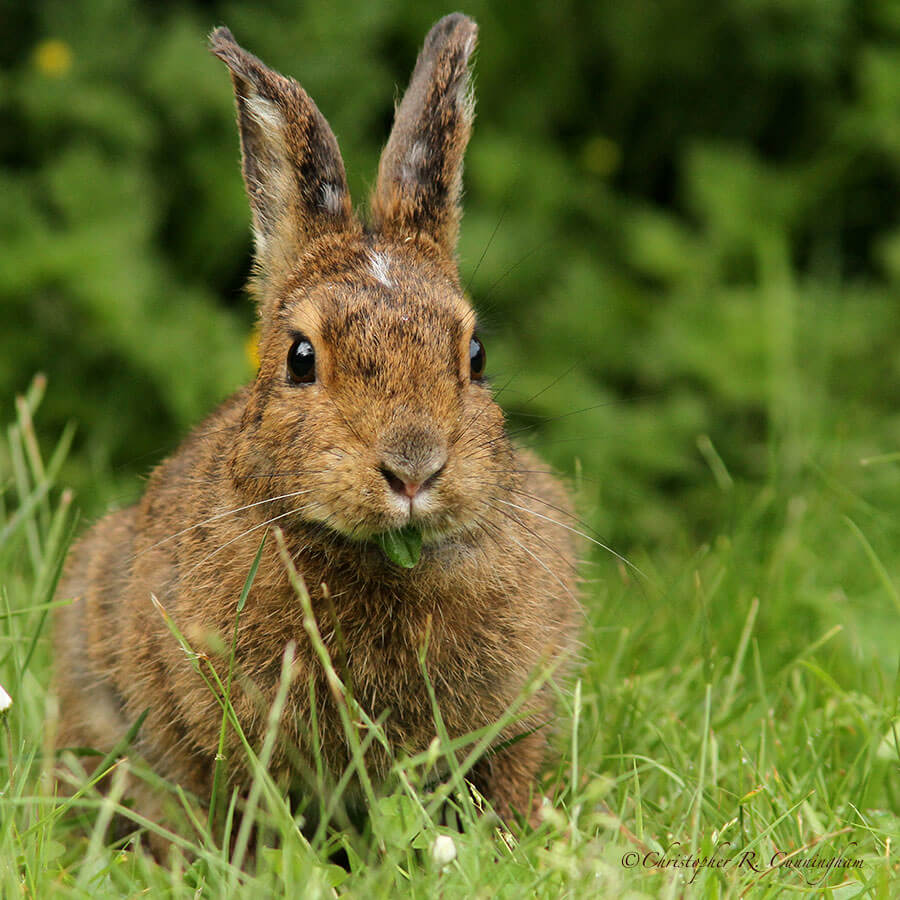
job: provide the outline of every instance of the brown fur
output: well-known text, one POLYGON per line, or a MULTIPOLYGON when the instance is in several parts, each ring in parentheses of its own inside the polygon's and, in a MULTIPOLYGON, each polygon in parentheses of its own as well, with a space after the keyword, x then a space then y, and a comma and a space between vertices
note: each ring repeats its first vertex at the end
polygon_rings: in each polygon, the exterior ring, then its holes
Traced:
MULTIPOLYGON (((151 709, 135 744, 154 770, 208 800, 222 712, 150 600, 153 594, 197 650, 231 641, 238 599, 268 521, 282 528, 288 549, 307 584, 323 639, 353 686, 354 696, 374 719, 389 709, 384 728, 393 751, 421 752, 437 734, 418 655, 428 635, 426 665, 448 733, 458 737, 500 718, 537 668, 571 652, 577 608, 572 533, 554 522, 570 509, 565 492, 532 455, 511 445, 488 387, 469 376, 469 345, 476 319, 459 285, 454 259, 462 156, 471 121, 466 68, 477 30, 471 20, 456 14, 437 23, 428 36, 381 163, 371 230, 353 218, 342 163, 330 128, 303 90, 239 48, 225 28, 213 32, 212 49, 233 71, 245 174, 259 242, 261 365, 256 380, 225 403, 153 472, 142 501, 95 524, 72 550, 59 596, 77 598, 55 616, 56 679, 61 715, 59 746, 90 745, 107 752, 145 708, 151 709), (390 562, 370 538, 407 520, 381 468, 423 477, 441 466, 415 514, 426 538, 421 560, 409 571, 390 562), (296 385, 286 377, 286 354, 299 333, 309 338, 316 350, 316 382, 296 385)), ((328 772, 336 779, 350 763, 337 706, 302 624, 302 610, 271 537, 239 623, 233 703, 251 745, 261 746, 286 644, 296 642, 297 665, 272 771, 287 785, 298 772, 297 755, 311 765, 309 679, 316 687, 319 743, 328 772)), ((529 814, 533 785, 545 752, 546 732, 541 728, 478 763, 471 777, 502 815, 529 814)), ((497 745, 546 722, 552 709, 546 687, 529 703, 529 718, 501 732, 497 745)), ((375 741, 365 760, 377 783, 388 775, 390 755, 375 741)), ((231 729, 226 750, 234 783, 241 783, 244 752, 231 729)), ((146 815, 162 815, 146 791, 137 799, 146 815)), ((224 675, 223 658, 211 658, 224 675)))

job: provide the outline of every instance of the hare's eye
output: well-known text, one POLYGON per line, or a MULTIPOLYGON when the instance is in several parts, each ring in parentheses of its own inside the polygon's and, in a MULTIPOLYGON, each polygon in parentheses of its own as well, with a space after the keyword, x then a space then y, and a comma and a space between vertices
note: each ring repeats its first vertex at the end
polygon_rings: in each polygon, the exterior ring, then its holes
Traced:
POLYGON ((470 341, 469 356, 470 354, 470 370, 471 378, 475 380, 479 380, 483 377, 486 361, 486 353, 483 345, 477 337, 473 336, 470 341))
POLYGON ((294 342, 289 351, 287 359, 287 370, 289 380, 295 383, 310 383, 315 381, 315 352, 311 342, 306 337, 301 335, 294 342))

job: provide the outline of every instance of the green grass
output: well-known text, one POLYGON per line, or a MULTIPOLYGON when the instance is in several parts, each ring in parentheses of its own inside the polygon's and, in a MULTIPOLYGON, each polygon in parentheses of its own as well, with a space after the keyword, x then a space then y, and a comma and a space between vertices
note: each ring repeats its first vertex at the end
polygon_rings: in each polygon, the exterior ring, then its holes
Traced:
MULTIPOLYGON (((396 788, 384 797, 363 780, 372 814, 368 831, 334 830, 305 839, 265 766, 275 733, 259 748, 245 748, 254 778, 243 823, 236 827, 224 795, 219 807, 232 826, 229 840, 196 817, 177 841, 180 848, 161 866, 143 849, 142 833, 159 828, 120 803, 125 772, 141 767, 112 753, 100 768, 112 770, 111 790, 102 796, 85 777, 68 799, 54 796, 53 718, 47 626, 57 574, 74 525, 73 499, 56 481, 71 435, 67 432, 44 460, 30 424, 44 388, 40 381, 18 402, 0 459, 4 506, 0 512, 0 682, 13 699, 0 736, 0 897, 321 897, 680 897, 719 898, 797 896, 896 898, 899 892, 897 842, 900 835, 900 723, 898 655, 897 518, 888 504, 897 454, 861 462, 825 449, 799 464, 776 466, 765 483, 735 481, 707 437, 697 444, 722 495, 713 539, 687 553, 672 548, 629 555, 640 574, 600 550, 587 562, 583 659, 576 681, 558 692, 560 714, 543 786, 552 799, 539 830, 512 835, 478 812, 479 797, 454 795, 462 830, 447 827, 438 797, 417 790, 422 771, 450 746, 437 715, 432 759, 396 759, 396 788), (829 871, 770 865, 780 851, 793 863, 841 856, 861 860, 861 866, 829 871), (652 866, 666 856, 716 857, 719 867, 652 866), (453 841, 455 859, 436 862, 435 839, 442 835, 453 841), (115 842, 109 825, 117 812, 130 821, 128 836, 115 842), (329 859, 339 847, 347 853, 349 872, 329 859)), ((345 726, 358 770, 368 742, 382 738, 377 723, 368 722, 332 668, 331 687, 347 699, 345 726)), ((228 688, 195 660, 223 702, 223 728, 232 726, 228 688)), ((329 668, 311 612, 305 629, 329 668)), ((158 788, 193 809, 176 785, 158 788)), ((492 739, 484 733, 467 742, 467 753, 492 739)), ((466 762, 452 769, 451 786, 465 778, 466 762)), ((269 719, 277 722, 282 691, 269 719)), ((772 440, 774 461, 785 448, 772 440)))

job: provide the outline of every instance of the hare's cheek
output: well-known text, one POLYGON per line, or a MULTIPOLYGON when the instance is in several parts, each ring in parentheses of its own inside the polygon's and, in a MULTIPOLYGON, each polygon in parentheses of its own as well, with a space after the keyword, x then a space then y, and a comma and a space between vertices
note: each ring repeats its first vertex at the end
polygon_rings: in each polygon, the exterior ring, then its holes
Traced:
POLYGON ((297 403, 271 403, 264 417, 263 429, 267 440, 277 448, 280 453, 296 453, 311 444, 311 439, 315 432, 310 421, 310 414, 297 403))
POLYGON ((276 459, 265 441, 260 440, 259 436, 254 429, 249 431, 242 431, 238 436, 232 449, 228 463, 229 470, 236 481, 240 483, 252 479, 256 479, 272 470, 276 463, 276 459))

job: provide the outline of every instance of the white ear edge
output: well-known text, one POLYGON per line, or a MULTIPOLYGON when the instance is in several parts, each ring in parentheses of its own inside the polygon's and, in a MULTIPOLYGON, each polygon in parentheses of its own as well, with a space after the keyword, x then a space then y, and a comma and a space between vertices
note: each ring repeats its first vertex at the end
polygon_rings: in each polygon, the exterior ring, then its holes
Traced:
POLYGON ((475 102, 475 95, 474 78, 471 69, 471 57, 477 38, 477 34, 473 33, 468 38, 463 50, 467 69, 461 80, 456 102, 467 122, 471 125, 474 118, 475 102))
POLYGON ((456 101, 468 126, 471 127, 475 117, 476 100, 474 80, 470 72, 463 80, 460 86, 456 101))

